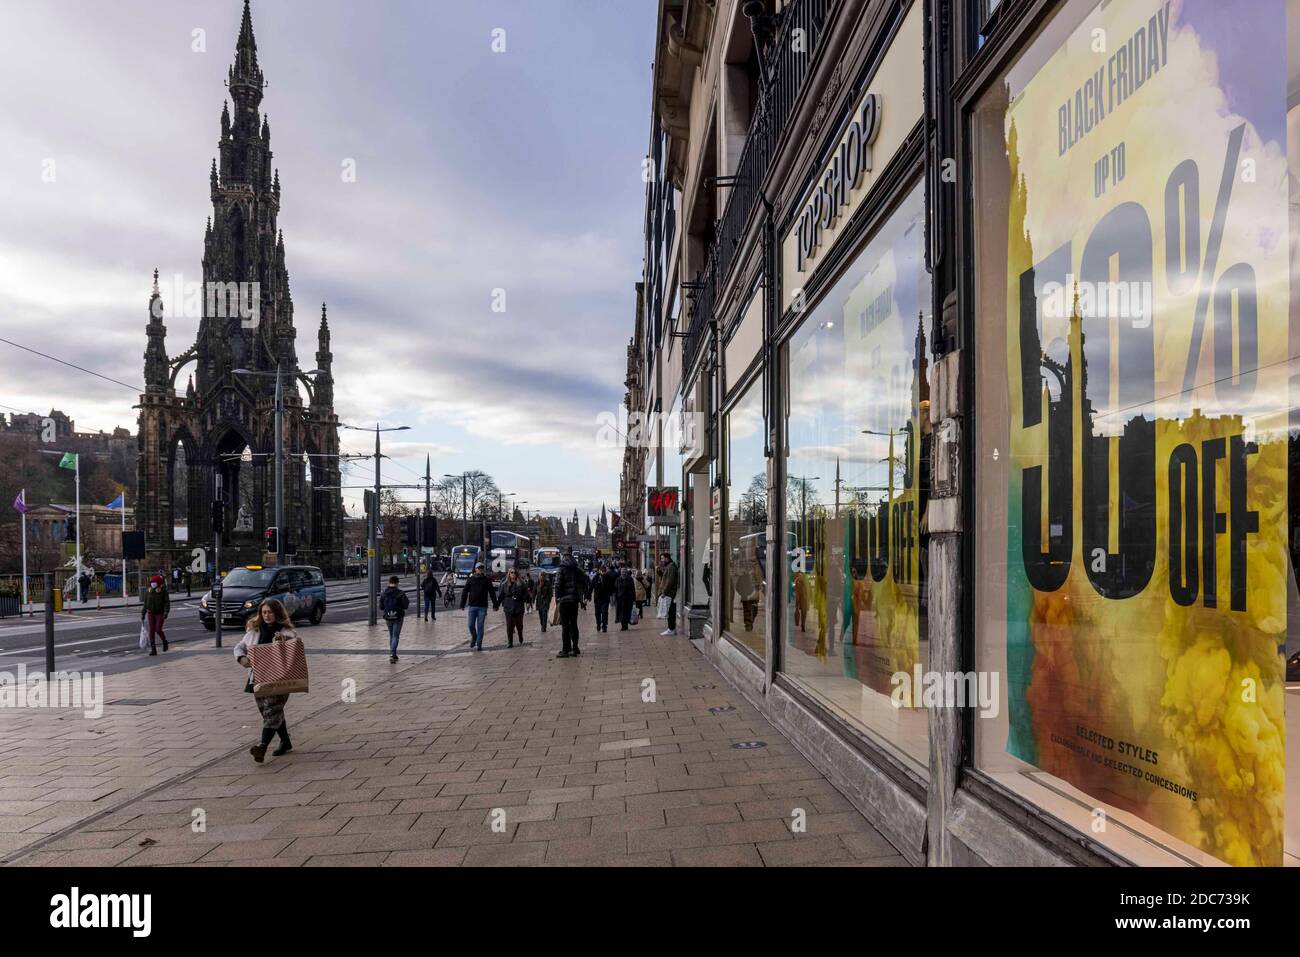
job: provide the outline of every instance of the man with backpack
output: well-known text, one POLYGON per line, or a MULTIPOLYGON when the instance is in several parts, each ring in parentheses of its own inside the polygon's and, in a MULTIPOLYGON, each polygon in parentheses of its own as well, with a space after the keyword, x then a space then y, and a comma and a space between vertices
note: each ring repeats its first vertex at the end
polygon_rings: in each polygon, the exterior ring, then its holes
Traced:
POLYGON ((399 586, 399 577, 391 576, 388 587, 381 595, 379 605, 388 628, 390 648, 390 663, 398 662, 397 649, 404 616, 409 605, 409 598, 399 586))
POLYGON ((579 607, 585 608, 590 586, 586 576, 579 568, 570 549, 566 551, 555 577, 554 594, 562 630, 562 648, 556 658, 566 658, 580 655, 577 619, 579 607))

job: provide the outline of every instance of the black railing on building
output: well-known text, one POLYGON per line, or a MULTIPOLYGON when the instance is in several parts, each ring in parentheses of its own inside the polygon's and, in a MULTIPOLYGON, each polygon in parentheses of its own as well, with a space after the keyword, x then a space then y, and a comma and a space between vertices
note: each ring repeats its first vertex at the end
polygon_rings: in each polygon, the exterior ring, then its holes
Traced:
POLYGON ((717 293, 726 282, 759 200, 761 189, 771 161, 823 41, 829 12, 837 0, 794 0, 782 10, 780 23, 767 55, 773 58, 768 82, 763 91, 759 108, 755 113, 729 189, 729 194, 704 266, 696 278, 686 336, 685 364, 688 369, 694 365, 713 317, 717 293))

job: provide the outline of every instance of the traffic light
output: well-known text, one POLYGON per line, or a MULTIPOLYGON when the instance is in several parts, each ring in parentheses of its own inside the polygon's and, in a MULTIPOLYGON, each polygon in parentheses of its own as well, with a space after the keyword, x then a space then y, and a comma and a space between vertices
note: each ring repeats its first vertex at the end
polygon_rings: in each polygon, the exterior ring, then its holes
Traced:
POLYGON ((414 516, 406 516, 401 519, 400 528, 401 537, 400 544, 404 546, 418 546, 419 542, 420 527, 418 517, 414 516))
POLYGON ((364 507, 366 515, 369 516, 375 513, 374 502, 375 495, 373 490, 367 489, 364 492, 364 507))
POLYGON ((223 534, 225 531, 224 514, 224 503, 219 499, 213 501, 211 507, 211 527, 214 534, 223 534))
POLYGON ((284 554, 287 556, 293 556, 297 554, 297 545, 296 538, 291 528, 286 530, 284 545, 284 554))
POLYGON ((279 554, 279 529, 275 527, 266 528, 265 537, 265 551, 269 553, 279 554))
POLYGON ((436 548, 438 540, 438 521, 436 517, 430 516, 424 516, 421 520, 421 525, 422 523, 420 545, 436 548))
POLYGON ((363 556, 363 546, 359 545, 354 545, 354 558, 360 560, 363 556))

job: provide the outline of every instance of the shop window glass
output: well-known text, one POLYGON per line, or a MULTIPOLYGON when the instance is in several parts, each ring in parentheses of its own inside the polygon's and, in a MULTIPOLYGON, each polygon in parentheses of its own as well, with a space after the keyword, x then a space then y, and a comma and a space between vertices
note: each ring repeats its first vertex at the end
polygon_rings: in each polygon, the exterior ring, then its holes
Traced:
POLYGON ((727 455, 724 467, 727 478, 724 539, 725 581, 724 627, 730 636, 762 659, 766 659, 767 526, 768 518, 767 461, 764 452, 764 422, 762 400, 762 377, 748 387, 726 416, 727 455))
POLYGON ((920 696, 907 695, 928 658, 926 509, 930 446, 928 336, 931 325, 931 282, 923 263, 924 199, 920 185, 914 187, 824 298, 803 321, 786 345, 786 484, 783 504, 785 539, 782 557, 787 563, 782 671, 823 703, 895 749, 922 775, 928 766, 927 715, 920 696))
POLYGON ((976 767, 1067 823, 1139 863, 1296 864, 1298 787, 1286 774, 1286 749, 1295 761, 1300 699, 1286 688, 1286 657, 1297 652, 1296 558, 1300 553, 1300 422, 1289 387, 1296 381, 1288 293, 1295 253, 1294 159, 1287 156, 1299 125, 1286 93, 1300 86, 1287 61, 1287 20, 1298 4, 1281 0, 1130 0, 1116 4, 1083 0, 1064 4, 978 102, 972 117, 976 286, 975 562, 970 574, 978 670, 1001 678, 999 699, 975 720, 976 767))

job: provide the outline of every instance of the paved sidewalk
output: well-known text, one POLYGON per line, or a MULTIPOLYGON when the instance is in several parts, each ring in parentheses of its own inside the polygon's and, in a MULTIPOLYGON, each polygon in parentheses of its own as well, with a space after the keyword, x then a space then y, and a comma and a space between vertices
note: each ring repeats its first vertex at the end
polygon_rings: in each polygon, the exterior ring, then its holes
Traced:
MULTIPOLYGON (((287 706, 296 751, 256 766, 246 751, 260 727, 252 703, 228 668, 213 669, 211 661, 167 662, 154 684, 204 680, 203 668, 223 674, 219 688, 207 677, 201 704, 192 700, 170 721, 171 709, 154 707, 135 740, 154 742, 155 765, 116 732, 115 761, 139 761, 136 794, 188 765, 193 771, 147 794, 128 800, 19 858, 17 864, 92 865, 413 865, 618 864, 669 865, 904 864, 903 859, 801 755, 725 682, 686 638, 661 638, 652 619, 625 633, 594 636, 586 614, 582 657, 557 660, 557 630, 538 637, 532 617, 527 646, 506 649, 500 615, 489 613, 493 626, 481 654, 466 649, 463 616, 442 616, 437 627, 408 621, 400 665, 363 650, 380 642, 365 624, 305 628, 315 691, 287 706), (334 689, 348 675, 358 680, 356 703, 340 701, 334 689), (191 824, 200 808, 207 827, 196 833, 191 824)), ((28 754, 24 780, 7 803, 40 805, 37 815, 76 794, 79 808, 102 799, 69 784, 59 799, 42 790, 49 767, 28 754)), ((0 760, 9 766, 12 734, 0 734, 0 760)), ((68 815, 55 811, 44 825, 48 834, 68 815)), ((84 757, 102 753, 97 741, 86 741, 84 757)), ((90 762, 96 777, 123 776, 90 762)), ((31 841, 29 828, 0 836, 31 841)))
MULTIPOLYGON (((240 635, 226 632, 224 649, 212 647, 212 640, 173 642, 171 651, 150 658, 146 653, 119 658, 63 660, 59 666, 76 671, 105 669, 102 717, 88 719, 80 709, 0 708, 0 861, 7 861, 51 835, 109 811, 165 783, 223 757, 242 744, 244 750, 260 732, 260 719, 250 696, 241 691, 245 673, 233 660, 233 648, 240 635)), ((338 702, 343 678, 355 680, 359 693, 417 664, 422 658, 459 645, 464 635, 464 614, 440 617, 437 627, 408 618, 403 639, 409 653, 396 666, 389 663, 385 627, 357 623, 296 626, 309 651, 314 691, 289 703, 290 728, 311 714, 338 702)), ((0 659, 0 671, 14 674, 17 663, 0 659)))

